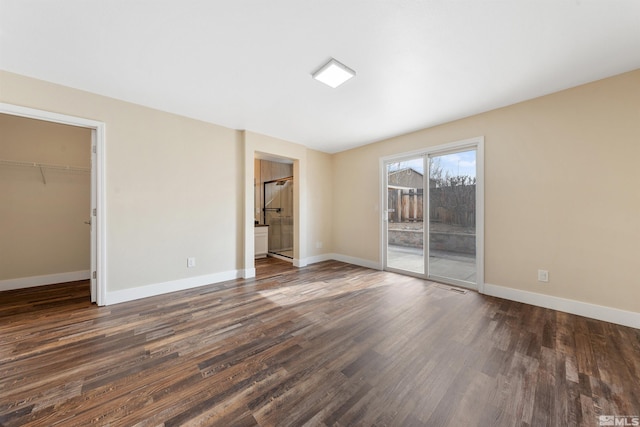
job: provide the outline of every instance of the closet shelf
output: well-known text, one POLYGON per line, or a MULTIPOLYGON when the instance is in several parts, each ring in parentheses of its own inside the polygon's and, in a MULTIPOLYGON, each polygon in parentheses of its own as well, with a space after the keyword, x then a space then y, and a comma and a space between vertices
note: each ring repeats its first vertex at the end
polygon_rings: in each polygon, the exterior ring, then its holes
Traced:
POLYGON ((0 159, 0 165, 14 166, 31 167, 43 169, 48 169, 63 170, 77 172, 91 172, 91 168, 87 167, 72 166, 33 162, 29 162, 9 160, 0 159))
POLYGON ((47 185, 46 175, 45 177, 44 169, 55 170, 67 171, 74 172, 83 172, 90 173, 91 169, 87 167, 83 167, 64 165, 50 164, 44 163, 30 162, 7 160, 0 159, 0 165, 14 166, 23 167, 29 167, 38 168, 41 174, 42 178, 43 184, 47 185))

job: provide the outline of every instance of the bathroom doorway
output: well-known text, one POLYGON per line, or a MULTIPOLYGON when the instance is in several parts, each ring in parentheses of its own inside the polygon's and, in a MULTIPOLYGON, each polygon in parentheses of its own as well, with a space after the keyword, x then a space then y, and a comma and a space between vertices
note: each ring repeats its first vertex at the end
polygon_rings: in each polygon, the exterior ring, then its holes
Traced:
POLYGON ((254 219, 256 227, 266 226, 267 230, 266 247, 263 252, 268 256, 295 263, 295 244, 294 229, 297 223, 294 211, 295 200, 294 195, 298 183, 294 173, 294 164, 293 160, 263 153, 256 153, 254 164, 254 219))
POLYGON ((293 260, 293 227, 294 223, 293 212, 293 176, 288 177, 266 182, 264 184, 264 203, 263 212, 264 224, 269 225, 268 246, 268 250, 269 254, 282 256, 293 260))

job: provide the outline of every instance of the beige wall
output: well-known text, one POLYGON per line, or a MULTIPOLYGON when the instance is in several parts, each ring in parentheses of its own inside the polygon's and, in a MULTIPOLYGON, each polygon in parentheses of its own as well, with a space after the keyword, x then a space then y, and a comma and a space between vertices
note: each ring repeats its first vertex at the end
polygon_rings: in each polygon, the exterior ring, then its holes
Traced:
POLYGON ((635 267, 639 254, 640 170, 635 166, 640 155, 640 70, 515 105, 334 155, 316 152, 300 145, 257 134, 233 130, 5 72, 0 72, 0 102, 4 102, 106 122, 106 191, 108 291, 112 291, 238 269, 253 268, 253 170, 256 151, 293 159, 299 203, 294 214, 300 219, 296 235, 299 260, 333 253, 380 263, 380 157, 483 135, 485 139, 485 259, 485 279, 487 283, 639 312, 640 288, 635 267), (550 283, 542 285, 535 280, 538 267, 550 270, 550 283), (197 268, 186 269, 187 256, 197 258, 197 268))
POLYGON ((9 73, 3 71, 0 75, 0 101, 17 105, 106 122, 105 160, 106 170, 106 237, 107 291, 114 291, 221 272, 231 271, 242 268, 243 230, 241 226, 243 181, 242 144, 236 131, 105 97, 9 73), (186 257, 196 257, 196 268, 186 268, 186 257))
POLYGON ((308 150, 307 161, 308 159, 308 182, 307 186, 308 200, 308 216, 309 230, 307 238, 308 246, 307 257, 316 257, 333 252, 332 230, 333 226, 333 156, 328 154, 312 150, 308 150))
POLYGON ((380 263, 380 157, 478 136, 485 136, 485 282, 492 284, 632 311, 640 312, 640 283, 637 266, 640 255, 640 169, 637 165, 640 155, 640 70, 632 72, 454 122, 340 153, 334 156, 333 252, 380 263), (550 283, 537 283, 537 271, 540 267, 550 271, 550 283))
POLYGON ((330 219, 331 212, 330 155, 310 150, 301 145, 254 133, 234 130, 7 72, 0 72, 0 102, 100 121, 106 124, 105 160, 106 192, 106 239, 107 291, 112 292, 213 274, 253 269, 253 197, 254 159, 257 152, 293 159, 299 203, 293 212, 299 220, 295 233, 299 245, 296 256, 304 261, 308 255, 322 254, 331 252, 330 219), (186 257, 196 257, 196 268, 186 268, 186 257), (319 196, 308 202, 310 190, 319 196), (323 248, 315 249, 315 241, 323 241, 323 248), (307 236, 313 236, 313 249, 307 236), (317 221, 309 222, 310 216, 317 221))
POLYGON ((246 229, 245 240, 245 268, 253 268, 253 225, 255 210, 253 192, 254 177, 253 172, 256 155, 268 155, 293 160, 294 190, 294 265, 305 265, 312 256, 324 255, 332 253, 331 235, 332 211, 331 183, 332 157, 328 154, 315 151, 298 144, 247 131, 244 135, 245 143, 245 170, 250 171, 245 178, 245 225, 246 229), (316 242, 322 242, 322 248, 316 248, 316 242))
MULTIPOLYGON (((91 172, 65 171, 43 168, 44 181, 40 169, 32 167, 0 165, 0 280, 85 271, 90 270, 90 227, 83 222, 90 219, 91 172)), ((24 162, 74 166, 86 168, 91 167, 91 130, 9 115, 0 114, 0 159, 24 162)))

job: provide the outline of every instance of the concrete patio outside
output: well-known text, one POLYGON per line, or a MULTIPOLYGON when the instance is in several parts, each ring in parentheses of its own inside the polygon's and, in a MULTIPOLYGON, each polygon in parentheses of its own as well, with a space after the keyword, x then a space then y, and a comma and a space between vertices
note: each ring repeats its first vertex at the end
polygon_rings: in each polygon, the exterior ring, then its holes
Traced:
MULTIPOLYGON (((470 282, 476 283, 476 267, 475 256, 467 254, 432 250, 429 257, 430 275, 470 282)), ((387 252, 387 265, 392 268, 404 270, 419 273, 424 273, 424 253, 423 249, 392 245, 389 244, 387 252)))

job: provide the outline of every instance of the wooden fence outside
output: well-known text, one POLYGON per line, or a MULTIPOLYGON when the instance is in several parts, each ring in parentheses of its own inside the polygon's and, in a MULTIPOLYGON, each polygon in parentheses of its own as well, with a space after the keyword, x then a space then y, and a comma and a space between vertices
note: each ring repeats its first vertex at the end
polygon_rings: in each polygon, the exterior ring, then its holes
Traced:
MULTIPOLYGON (((475 226, 475 185, 433 188, 430 189, 430 217, 432 221, 469 227, 475 226)), ((388 222, 424 222, 423 204, 424 198, 423 189, 410 189, 388 188, 388 222)))
POLYGON ((423 221, 423 189, 406 189, 388 188, 388 220, 391 222, 418 222, 423 221))

